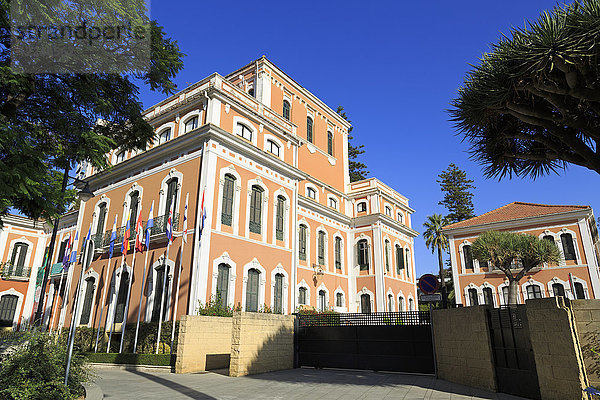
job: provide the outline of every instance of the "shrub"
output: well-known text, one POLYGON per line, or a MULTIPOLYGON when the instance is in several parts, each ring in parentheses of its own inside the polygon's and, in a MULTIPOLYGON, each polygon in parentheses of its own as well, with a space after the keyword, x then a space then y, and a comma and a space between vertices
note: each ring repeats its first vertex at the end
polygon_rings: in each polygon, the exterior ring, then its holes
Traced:
POLYGON ((145 365, 166 366, 170 366, 174 365, 175 357, 168 354, 142 354, 120 353, 122 354, 114 353, 87 353, 86 357, 89 362, 123 364, 145 365))
POLYGON ((232 307, 226 306, 222 304, 220 293, 215 294, 217 295, 211 297, 207 303, 205 304, 199 301, 198 314, 200 315, 211 316, 232 317, 234 311, 241 311, 241 306, 238 302, 238 306, 232 307))
POLYGON ((2 358, 0 368, 0 400, 43 399, 75 399, 83 394, 82 383, 88 381, 92 376, 91 371, 86 365, 85 357, 74 349, 71 364, 68 385, 64 385, 68 349, 66 341, 46 333, 31 331, 25 335, 26 339, 13 351, 2 358))

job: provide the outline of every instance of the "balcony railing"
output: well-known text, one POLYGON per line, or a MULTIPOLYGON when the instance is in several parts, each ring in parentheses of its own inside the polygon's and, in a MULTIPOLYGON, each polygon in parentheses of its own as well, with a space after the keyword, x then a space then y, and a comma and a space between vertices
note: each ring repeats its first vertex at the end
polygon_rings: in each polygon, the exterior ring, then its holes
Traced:
POLYGON ((13 278, 29 278, 31 273, 31 268, 23 266, 17 266, 7 263, 2 266, 1 272, 1 276, 8 279, 13 278))
MULTIPOLYGON (((95 251, 106 252, 110 244, 110 240, 112 235, 112 230, 92 235, 90 239, 94 244, 95 251)), ((154 236, 166 233, 166 229, 168 217, 168 213, 167 215, 158 216, 153 219, 154 224, 150 232, 151 237, 154 236)), ((120 249, 125 234, 126 226, 117 228, 116 233, 115 248, 120 249)), ((179 224, 179 214, 174 212, 172 220, 172 230, 174 231, 178 230, 179 224)), ((136 226, 130 227, 130 241, 135 241, 137 234, 135 227, 136 226)), ((147 226, 147 221, 143 221, 143 236, 145 234, 147 226)), ((83 243, 81 251, 84 249, 85 243, 83 243)))

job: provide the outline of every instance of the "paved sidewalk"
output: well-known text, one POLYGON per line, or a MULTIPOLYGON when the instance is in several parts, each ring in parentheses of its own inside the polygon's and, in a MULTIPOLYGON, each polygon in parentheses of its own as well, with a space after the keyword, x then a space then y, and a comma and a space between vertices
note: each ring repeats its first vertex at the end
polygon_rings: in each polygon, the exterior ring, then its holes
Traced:
POLYGON ((480 399, 516 400, 521 398, 466 387, 426 376, 341 370, 318 370, 307 368, 303 368, 236 378, 213 372, 201 374, 177 374, 161 372, 147 372, 123 370, 97 370, 98 378, 95 382, 103 389, 105 399, 125 399, 130 400, 153 399, 301 399, 402 399, 406 400, 427 399, 431 400, 480 399))

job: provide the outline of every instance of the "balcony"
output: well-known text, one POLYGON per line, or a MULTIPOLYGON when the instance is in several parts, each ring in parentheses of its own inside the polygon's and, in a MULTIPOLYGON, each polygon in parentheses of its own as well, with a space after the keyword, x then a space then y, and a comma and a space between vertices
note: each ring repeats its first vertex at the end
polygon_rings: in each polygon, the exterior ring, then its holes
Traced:
POLYGON ((2 265, 1 274, 2 278, 7 279, 24 280, 28 280, 30 276, 31 272, 31 268, 23 266, 15 266, 9 263, 4 263, 6 264, 2 265))

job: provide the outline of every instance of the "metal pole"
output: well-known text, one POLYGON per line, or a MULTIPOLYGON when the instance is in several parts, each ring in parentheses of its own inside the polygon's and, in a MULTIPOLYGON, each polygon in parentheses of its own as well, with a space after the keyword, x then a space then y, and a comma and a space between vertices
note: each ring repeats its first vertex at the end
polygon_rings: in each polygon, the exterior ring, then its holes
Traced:
MULTIPOLYGON (((102 320, 104 304, 105 304, 106 296, 107 289, 109 285, 109 274, 111 263, 112 257, 109 257, 109 259, 106 272, 106 277, 104 282, 103 295, 101 305, 101 310, 99 319, 97 335, 96 339, 94 352, 97 353, 97 350, 99 342, 99 337, 100 327, 102 320)), ((109 318, 107 318, 104 325, 104 331, 106 331, 106 326, 108 319, 109 318)))
POLYGON ((63 271, 62 276, 56 297, 56 303, 54 307, 54 312, 52 312, 52 318, 49 329, 51 332, 54 325, 55 319, 58 306, 59 299, 62 288, 63 287, 66 274, 64 270, 63 271))
POLYGON ((162 319, 164 308, 164 299, 166 291, 166 284, 168 272, 167 269, 168 265, 167 263, 169 255, 169 250, 171 245, 171 241, 172 240, 168 239, 168 243, 166 253, 164 265, 164 273, 162 290, 160 302, 160 309, 158 325, 157 340, 156 350, 155 354, 158 354, 162 324, 162 319))
MULTIPOLYGON (((116 316, 116 309, 118 302, 118 295, 120 291, 120 284, 123 276, 124 270, 127 266, 124 266, 125 261, 125 255, 127 250, 125 249, 122 255, 121 260, 121 276, 117 278, 117 281, 115 285, 115 303, 110 317, 111 321, 111 326, 107 348, 106 352, 109 353, 112 336, 114 328, 114 320, 116 316)), ((110 310, 110 304, 109 307, 110 310)))
POLYGON ((177 283, 174 308, 172 319, 171 345, 170 346, 170 355, 173 351, 173 346, 175 330, 175 324, 176 320, 177 310, 179 295, 179 291, 180 281, 182 270, 183 257, 184 241, 182 240, 181 250, 180 257, 180 263, 179 267, 177 283))
POLYGON ((134 343, 133 353, 135 354, 136 353, 138 337, 140 320, 142 304, 144 289, 144 287, 146 279, 146 271, 148 258, 149 248, 149 244, 150 243, 146 244, 146 250, 144 268, 142 281, 142 285, 140 295, 140 300, 138 310, 136 329, 134 343))
MULTIPOLYGON (((44 273, 44 276, 41 285, 41 289, 38 301, 37 309, 35 314, 34 321, 34 326, 41 326, 43 322, 42 320, 44 301, 43 303, 47 281, 49 277, 54 247, 56 243, 56 240, 60 218, 61 217, 55 217, 54 225, 48 252, 47 263, 44 273)), ((68 182, 68 176, 70 169, 69 163, 67 161, 67 166, 65 167, 61 191, 61 195, 65 193, 68 182)))
POLYGON ((438 377, 437 358, 435 348, 435 342, 433 324, 432 305, 431 301, 429 304, 430 324, 431 333, 432 341, 433 358, 434 364, 434 369, 436 380, 438 377))
MULTIPOLYGON (((136 251, 136 247, 134 243, 134 249, 131 269, 131 273, 129 277, 129 281, 128 285, 126 301, 123 320, 122 324, 120 345, 119 349, 119 353, 122 353, 123 343, 124 343, 125 329, 127 321, 128 311, 130 300, 131 288, 133 279, 135 262, 136 251)), ((141 216, 141 213, 138 215, 141 216)), ((136 234, 137 236, 137 231, 136 234)))

